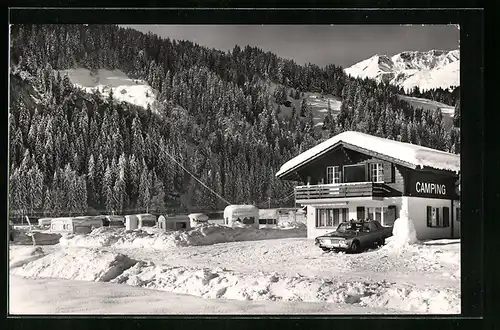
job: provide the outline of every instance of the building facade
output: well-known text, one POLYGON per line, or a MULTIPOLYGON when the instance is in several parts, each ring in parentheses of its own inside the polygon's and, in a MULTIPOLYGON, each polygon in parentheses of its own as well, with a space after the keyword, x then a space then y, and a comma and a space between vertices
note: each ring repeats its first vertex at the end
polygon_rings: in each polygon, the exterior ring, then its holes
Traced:
POLYGON ((409 217, 415 225, 418 239, 452 238, 460 236, 460 205, 457 185, 460 162, 459 156, 427 148, 372 136, 356 132, 344 132, 307 151, 284 164, 276 176, 282 179, 302 182, 295 190, 296 203, 307 207, 307 228, 309 238, 313 238, 335 230, 339 223, 353 219, 357 220, 376 219, 384 226, 390 227, 400 215, 402 210, 406 209, 409 217))

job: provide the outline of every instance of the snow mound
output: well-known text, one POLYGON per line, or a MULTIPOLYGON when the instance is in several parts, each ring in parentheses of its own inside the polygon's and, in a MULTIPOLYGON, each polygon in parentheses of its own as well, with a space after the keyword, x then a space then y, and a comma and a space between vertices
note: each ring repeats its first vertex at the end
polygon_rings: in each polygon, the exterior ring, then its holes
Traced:
POLYGON ((216 269, 162 266, 158 266, 151 262, 139 262, 115 278, 111 282, 198 296, 211 299, 215 298, 239 300, 254 300, 320 302, 351 304, 358 304, 376 308, 381 307, 402 310, 409 312, 436 313, 460 313, 460 296, 452 291, 441 291, 433 289, 421 290, 398 287, 385 281, 366 282, 368 281, 331 280, 327 278, 309 277, 300 275, 294 276, 287 276, 276 273, 266 273, 260 272, 252 274, 238 273, 220 267, 216 269))
POLYGON ((70 235, 60 239, 60 244, 64 246, 95 247, 139 248, 165 249, 179 247, 209 245, 220 243, 240 241, 248 241, 272 239, 302 237, 306 237, 306 231, 302 228, 290 228, 286 230, 275 228, 266 228, 261 229, 245 227, 232 227, 210 224, 197 227, 189 231, 169 231, 165 232, 154 228, 150 228, 146 231, 141 229, 131 231, 127 231, 122 228, 110 228, 104 227, 98 228, 87 235, 70 235))
POLYGON ((408 216, 404 214, 404 211, 402 211, 403 215, 394 222, 392 234, 393 234, 389 242, 388 246, 401 247, 408 245, 417 243, 418 241, 414 224, 412 220, 408 218, 408 216))
POLYGON ((282 222, 278 223, 278 227, 284 229, 290 229, 295 228, 300 229, 307 230, 307 226, 305 223, 296 221, 292 221, 288 222, 282 222))
POLYGON ((375 294, 360 298, 361 305, 381 308, 382 307, 393 308, 418 313, 447 314, 460 314, 460 294, 455 291, 445 289, 441 290, 431 289, 422 290, 413 288, 411 289, 404 287, 391 287, 380 294, 375 294))
POLYGON ((120 102, 123 101, 145 108, 149 105, 153 111, 156 100, 156 92, 146 81, 129 78, 126 74, 119 70, 114 70, 98 69, 96 72, 83 68, 60 70, 62 78, 66 73, 73 84, 89 93, 91 93, 97 90, 107 97, 112 90, 114 99, 120 102))
POLYGON ((11 270, 12 274, 26 277, 37 278, 55 278, 79 280, 108 282, 137 262, 122 254, 109 252, 100 250, 80 248, 81 249, 68 249, 62 250, 49 254, 18 267, 11 270))
POLYGON ((10 269, 22 266, 29 263, 42 257, 46 254, 41 247, 30 248, 21 250, 16 253, 11 249, 10 252, 9 265, 10 269))

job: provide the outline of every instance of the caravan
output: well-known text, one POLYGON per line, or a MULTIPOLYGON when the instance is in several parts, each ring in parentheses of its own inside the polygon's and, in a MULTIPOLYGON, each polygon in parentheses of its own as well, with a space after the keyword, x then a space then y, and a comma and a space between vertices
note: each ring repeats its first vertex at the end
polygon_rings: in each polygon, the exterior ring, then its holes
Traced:
POLYGON ((241 224, 259 228, 259 210, 256 206, 252 205, 230 205, 225 208, 224 213, 224 224, 227 225, 232 226, 236 224, 241 224))

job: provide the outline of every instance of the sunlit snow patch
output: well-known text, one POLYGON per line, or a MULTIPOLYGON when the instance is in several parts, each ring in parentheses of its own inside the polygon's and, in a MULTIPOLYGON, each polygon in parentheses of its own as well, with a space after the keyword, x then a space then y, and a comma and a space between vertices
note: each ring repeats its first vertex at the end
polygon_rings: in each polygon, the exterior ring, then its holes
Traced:
POLYGON ((149 105, 153 111, 155 109, 156 95, 156 91, 145 81, 137 79, 132 79, 120 70, 112 70, 100 69, 93 71, 83 68, 63 70, 59 71, 62 77, 67 74, 71 82, 76 86, 90 93, 99 90, 104 96, 108 96, 111 90, 113 91, 113 98, 119 102, 123 101, 145 108, 149 105))

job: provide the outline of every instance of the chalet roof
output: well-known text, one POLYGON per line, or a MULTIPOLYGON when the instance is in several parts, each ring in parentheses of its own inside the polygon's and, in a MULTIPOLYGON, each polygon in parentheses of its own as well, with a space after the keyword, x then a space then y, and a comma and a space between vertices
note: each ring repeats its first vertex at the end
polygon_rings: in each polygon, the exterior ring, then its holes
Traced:
POLYGON ((298 155, 281 166, 280 170, 276 174, 277 177, 282 177, 314 160, 340 145, 359 152, 371 155, 411 168, 426 167, 439 170, 451 171, 459 173, 460 169, 460 156, 458 155, 425 147, 378 137, 358 132, 350 131, 346 131, 335 136, 298 155))

